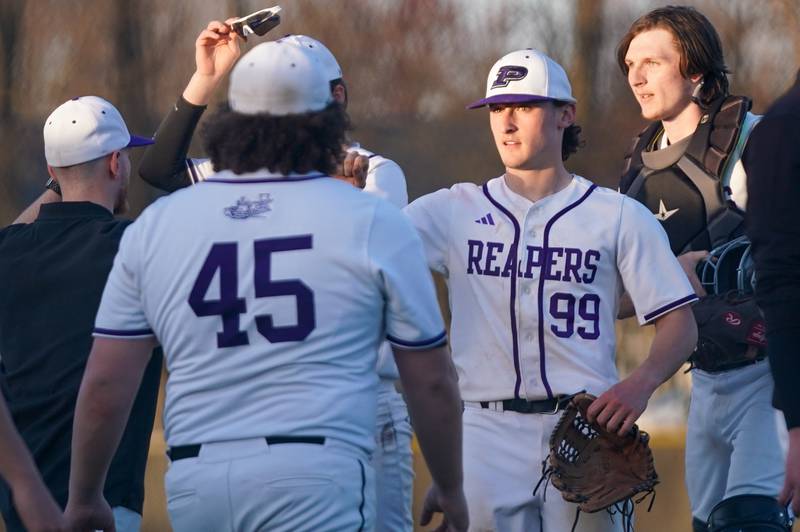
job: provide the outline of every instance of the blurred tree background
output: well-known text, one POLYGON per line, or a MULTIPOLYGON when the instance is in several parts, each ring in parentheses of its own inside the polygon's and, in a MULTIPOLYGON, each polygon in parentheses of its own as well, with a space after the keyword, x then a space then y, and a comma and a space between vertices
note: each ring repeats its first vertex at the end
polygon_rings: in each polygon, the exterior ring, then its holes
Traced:
MULTIPOLYGON (((567 162, 570 169, 605 186, 615 187, 628 143, 644 123, 615 60, 616 45, 634 19, 663 3, 646 0, 285 0, 281 25, 269 38, 293 32, 311 35, 325 43, 340 61, 348 87, 355 139, 370 149, 398 161, 407 175, 410 199, 460 181, 482 182, 503 172, 492 141, 485 110, 467 111, 464 105, 484 95, 487 73, 495 59, 516 48, 537 47, 550 55, 567 69, 578 101, 578 119, 587 145, 567 162)), ((59 104, 76 95, 95 94, 109 99, 120 109, 133 133, 151 134, 184 87, 194 69, 194 38, 209 20, 244 14, 267 6, 261 2, 239 0, 1 0, 0 11, 0 225, 7 225, 40 192, 47 177, 41 130, 44 119, 59 104)), ((696 0, 689 2, 710 17, 723 39, 733 92, 752 96, 756 113, 762 111, 791 84, 800 63, 800 0, 696 0)), ((620 365, 623 373, 635 366, 647 350, 649 333, 630 321, 620 323, 620 365)), ((159 192, 134 177, 130 191, 133 216, 156 198, 159 192)), ((664 391, 674 390, 685 402, 688 377, 677 377, 664 391)), ((203 156, 201 142, 194 141, 190 154, 203 156)), ((133 152, 134 172, 141 153, 133 152)), ((261 41, 254 37, 244 51, 261 41)), ((220 89, 217 100, 225 99, 225 89, 220 89)))

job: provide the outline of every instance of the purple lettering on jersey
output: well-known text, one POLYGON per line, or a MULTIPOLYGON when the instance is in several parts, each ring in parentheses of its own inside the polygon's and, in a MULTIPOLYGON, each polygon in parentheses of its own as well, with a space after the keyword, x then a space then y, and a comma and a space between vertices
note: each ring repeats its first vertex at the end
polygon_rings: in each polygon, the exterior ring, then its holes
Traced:
POLYGON ((575 298, 572 294, 564 293, 555 293, 551 296, 549 312, 553 318, 565 320, 565 327, 562 329, 554 324, 550 326, 551 331, 559 338, 568 338, 572 336, 574 332, 575 304, 575 298))
POLYGON ((508 65, 500 68, 496 78, 491 87, 491 89, 508 86, 511 81, 518 81, 524 79, 528 73, 528 69, 522 66, 508 65))
POLYGON ((476 273, 480 275, 483 273, 480 264, 483 253, 484 243, 479 240, 468 240, 467 273, 472 274, 476 273))
POLYGON ((579 271, 581 265, 583 253, 582 250, 574 248, 565 248, 564 251, 565 257, 564 270, 562 280, 566 282, 572 282, 573 278, 574 277, 576 283, 581 283, 581 278, 579 271))
POLYGON ((582 278, 583 282, 589 284, 593 282, 597 273, 597 264, 602 256, 598 250, 588 250, 584 255, 584 267, 588 270, 589 274, 583 274, 582 278))
POLYGON ((314 295, 310 287, 299 279, 274 281, 271 276, 272 254, 282 252, 309 250, 313 247, 313 235, 298 236, 258 240, 254 242, 255 271, 254 282, 255 297, 262 298, 285 296, 293 296, 296 301, 296 324, 288 326, 275 326, 271 314, 258 315, 254 318, 258 332, 272 343, 304 341, 316 327, 314 295))
POLYGON ((517 265, 516 270, 512 262, 515 257, 508 253, 505 263, 505 265, 501 274, 501 277, 508 278, 516 272, 520 272, 519 263, 517 265))
POLYGON ((504 247, 503 243, 490 241, 486 243, 486 257, 484 269, 484 275, 492 276, 496 277, 500 275, 500 267, 492 264, 497 260, 497 253, 502 252, 504 247))
POLYGON ((213 244, 199 272, 188 299, 189 305, 198 317, 219 316, 222 321, 223 330, 217 333, 217 347, 222 348, 234 347, 249 344, 247 332, 240 330, 240 315, 247 311, 246 299, 238 297, 238 273, 237 242, 226 242, 213 244), (219 271, 219 300, 207 300, 205 297, 217 271, 219 271))
POLYGON ((600 315, 600 298, 598 294, 590 293, 585 295, 579 300, 578 309, 578 313, 581 318, 592 325, 591 329, 580 325, 577 329, 578 334, 583 338, 589 340, 596 340, 600 335, 600 329, 599 325, 600 315))
POLYGON ((543 269, 543 276, 545 280, 561 281, 562 277, 561 272, 558 268, 559 265, 558 260, 563 254, 563 248, 557 248, 548 248, 544 254, 545 261, 545 265, 543 269), (556 267, 555 271, 552 270, 556 267))
POLYGON ((542 248, 538 246, 532 246, 528 245, 526 248, 526 263, 525 270, 522 276, 529 279, 533 278, 533 267, 541 267, 542 263, 542 248))

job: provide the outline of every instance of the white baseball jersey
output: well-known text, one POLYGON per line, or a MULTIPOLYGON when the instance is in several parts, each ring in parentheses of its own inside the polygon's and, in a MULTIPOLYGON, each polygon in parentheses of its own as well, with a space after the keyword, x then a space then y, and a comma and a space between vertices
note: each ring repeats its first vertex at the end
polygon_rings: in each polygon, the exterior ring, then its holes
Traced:
POLYGON ((615 324, 620 294, 627 289, 635 305, 639 322, 644 324, 697 299, 687 278, 670 250, 666 234, 649 211, 634 200, 575 176, 566 188, 534 203, 510 190, 501 176, 481 186, 464 183, 426 195, 405 208, 423 239, 429 266, 447 276, 452 317, 451 346, 464 401, 494 401, 518 397, 533 400, 584 390, 599 395, 619 379, 615 364, 615 324))
MULTIPOLYGON (((404 208, 408 203, 407 185, 403 171, 398 164, 391 160, 371 152, 361 147, 359 143, 355 142, 348 147, 349 151, 354 151, 369 158, 369 164, 364 191, 384 199, 400 209, 404 208)), ((397 380, 399 376, 389 342, 384 342, 379 349, 377 368, 379 376, 383 378, 397 380)), ((193 183, 201 182, 214 174, 213 166, 210 159, 186 159, 186 165, 188 174, 193 183)))
POLYGON ((347 183, 319 174, 286 177, 262 172, 240 175, 224 171, 195 186, 174 193, 150 205, 124 235, 97 315, 95 335, 126 338, 155 334, 164 347, 169 374, 165 408, 165 438, 171 446, 274 435, 320 435, 348 442, 370 451, 374 445, 377 376, 374 370, 378 346, 384 337, 404 348, 429 348, 446 343, 444 328, 419 237, 401 212, 384 201, 356 189, 347 183))

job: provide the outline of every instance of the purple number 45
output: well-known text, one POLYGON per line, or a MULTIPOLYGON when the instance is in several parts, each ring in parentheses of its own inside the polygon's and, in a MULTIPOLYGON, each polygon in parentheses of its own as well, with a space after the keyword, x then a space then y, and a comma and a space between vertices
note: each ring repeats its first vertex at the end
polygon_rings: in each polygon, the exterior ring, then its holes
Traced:
MULTIPOLYGON (((188 303, 198 317, 220 316, 223 330, 217 333, 217 347, 222 348, 249 344, 248 333, 240 329, 240 316, 247 311, 247 300, 238 296, 238 242, 226 242, 213 244, 202 266, 189 296, 188 303), (204 299, 217 271, 219 274, 219 299, 211 300, 204 299)), ((297 236, 258 240, 254 242, 254 289, 256 298, 263 298, 283 296, 295 296, 297 324, 288 326, 275 326, 272 315, 267 314, 255 316, 256 330, 270 342, 275 343, 305 340, 315 327, 314 292, 299 279, 274 281, 271 276, 273 253, 312 249, 312 235, 297 236)))

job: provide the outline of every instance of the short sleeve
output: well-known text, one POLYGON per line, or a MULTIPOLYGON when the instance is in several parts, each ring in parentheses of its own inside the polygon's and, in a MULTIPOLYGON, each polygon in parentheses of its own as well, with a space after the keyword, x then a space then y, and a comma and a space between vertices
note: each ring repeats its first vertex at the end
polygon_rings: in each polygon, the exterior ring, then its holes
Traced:
POLYGON ((108 279, 105 286, 95 323, 94 336, 117 338, 143 338, 153 336, 153 332, 145 316, 143 307, 140 280, 141 273, 138 258, 142 256, 137 244, 140 225, 136 221, 125 230, 108 279))
POLYGON ((403 349, 428 349, 445 345, 447 338, 432 279, 426 263, 420 239, 409 222, 400 211, 391 208, 385 203, 381 203, 376 210, 368 241, 368 255, 371 267, 385 297, 384 318, 387 339, 393 344, 403 349))
POLYGON ((422 241, 426 258, 429 268, 448 277, 449 267, 448 263, 449 221, 449 216, 451 208, 451 191, 447 189, 441 189, 435 192, 421 197, 409 204, 404 210, 416 229, 422 241))
POLYGON ((657 220, 644 206, 632 199, 623 196, 620 214, 617 248, 617 264, 623 283, 633 302, 639 323, 644 325, 679 307, 690 303, 698 299, 686 275, 671 250, 666 233, 657 220))
POLYGON ((408 203, 408 198, 406 181, 404 173, 398 164, 388 159, 378 156, 371 156, 364 191, 384 199, 399 209, 404 208, 408 203))

